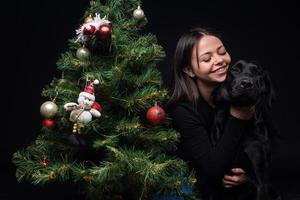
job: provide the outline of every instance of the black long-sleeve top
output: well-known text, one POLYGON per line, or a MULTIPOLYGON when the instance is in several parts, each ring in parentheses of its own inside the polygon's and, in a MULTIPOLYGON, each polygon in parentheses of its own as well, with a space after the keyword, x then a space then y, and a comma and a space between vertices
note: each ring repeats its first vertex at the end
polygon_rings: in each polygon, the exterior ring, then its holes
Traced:
POLYGON ((214 116, 214 109, 200 96, 196 103, 196 108, 192 102, 186 100, 179 103, 172 110, 172 115, 174 127, 181 135, 180 142, 178 147, 180 156, 187 160, 191 167, 195 169, 197 178, 197 182, 200 188, 204 200, 207 199, 218 199, 220 194, 219 190, 222 188, 222 178, 227 171, 231 169, 234 160, 237 154, 242 138, 245 133, 245 127, 249 120, 242 120, 230 115, 227 120, 223 135, 215 146, 212 145, 209 138, 210 131, 213 124, 214 116))

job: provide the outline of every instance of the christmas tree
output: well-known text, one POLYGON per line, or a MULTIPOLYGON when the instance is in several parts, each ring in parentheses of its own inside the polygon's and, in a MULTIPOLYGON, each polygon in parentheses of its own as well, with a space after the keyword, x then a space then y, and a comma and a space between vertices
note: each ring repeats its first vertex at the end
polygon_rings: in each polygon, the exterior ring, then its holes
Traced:
POLYGON ((25 149, 17 151, 13 156, 13 161, 16 166, 16 176, 19 181, 29 181, 33 184, 40 185, 46 185, 50 183, 74 183, 80 186, 89 199, 153 199, 165 198, 164 194, 176 194, 168 198, 175 199, 192 198, 191 191, 182 189, 187 185, 192 188, 194 180, 193 174, 189 171, 185 162, 175 156, 176 144, 180 136, 171 126, 171 121, 163 108, 168 98, 168 91, 161 87, 161 75, 156 65, 165 57, 163 49, 158 43, 154 35, 142 33, 147 19, 141 7, 141 2, 137 0, 115 0, 99 1, 91 1, 85 13, 74 38, 70 39, 68 51, 62 54, 57 63, 58 68, 62 73, 62 77, 56 77, 42 90, 42 96, 48 100, 41 105, 40 110, 43 117, 43 126, 36 140, 25 149))

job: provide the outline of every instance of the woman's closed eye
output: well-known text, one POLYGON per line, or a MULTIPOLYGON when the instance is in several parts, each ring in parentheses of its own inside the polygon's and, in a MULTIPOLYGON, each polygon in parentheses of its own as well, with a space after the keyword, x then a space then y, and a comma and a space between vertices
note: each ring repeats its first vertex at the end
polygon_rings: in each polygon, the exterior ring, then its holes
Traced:
POLYGON ((227 52, 225 48, 224 47, 220 47, 218 50, 218 54, 223 55, 225 55, 227 52))
MULTIPOLYGON (((212 55, 213 57, 213 53, 211 52, 209 52, 205 54, 201 56, 200 56, 199 60, 201 61, 199 62, 210 62, 211 60, 212 55)), ((226 49, 224 49, 226 48, 222 46, 220 47, 216 50, 216 54, 221 55, 226 55, 227 53, 226 49)))
POLYGON ((201 55, 200 61, 207 62, 209 62, 211 60, 211 56, 207 54, 202 56, 201 55))

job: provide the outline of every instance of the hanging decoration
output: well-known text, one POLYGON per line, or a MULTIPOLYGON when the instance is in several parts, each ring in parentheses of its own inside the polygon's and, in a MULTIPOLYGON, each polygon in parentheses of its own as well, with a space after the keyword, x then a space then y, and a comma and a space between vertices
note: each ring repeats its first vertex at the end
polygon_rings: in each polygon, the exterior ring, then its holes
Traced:
POLYGON ((144 12, 139 5, 138 8, 133 11, 133 17, 138 20, 140 20, 144 18, 145 16, 144 12))
POLYGON ((80 60, 87 60, 89 59, 91 54, 90 53, 89 49, 84 46, 79 48, 78 49, 76 52, 76 57, 80 60))
POLYGON ((57 113, 58 112, 58 108, 56 104, 52 101, 47 101, 43 103, 40 108, 40 112, 43 117, 50 118, 54 117, 57 113))
POLYGON ((91 19, 91 17, 86 19, 83 25, 82 25, 76 30, 77 38, 75 42, 77 42, 86 43, 91 36, 97 34, 95 35, 101 39, 102 39, 103 35, 107 36, 103 38, 107 38, 108 33, 112 34, 111 33, 111 29, 112 30, 110 21, 106 20, 106 16, 103 16, 105 17, 101 19, 100 14, 96 13, 95 15, 96 16, 91 19), (108 29, 110 30, 103 30, 103 25, 111 27, 108 29), (100 29, 100 33, 96 33, 99 31, 100 29), (106 34, 103 33, 105 32, 106 34), (100 38, 99 36, 100 34, 100 38))
POLYGON ((99 84, 99 80, 95 80, 92 82, 88 81, 89 83, 85 88, 83 92, 80 93, 78 98, 77 101, 78 103, 73 102, 65 103, 64 107, 66 111, 71 111, 70 118, 69 118, 71 122, 74 122, 73 131, 75 133, 79 133, 80 126, 77 124, 80 123, 86 124, 91 121, 93 117, 97 118, 101 116, 100 110, 101 106, 97 106, 101 104, 95 103, 94 86, 95 85, 99 84))
POLYGON ((55 126, 55 121, 53 119, 45 118, 42 123, 44 127, 51 129, 52 128, 55 126))
POLYGON ((149 109, 148 110, 146 116, 149 121, 154 124, 159 124, 165 120, 165 113, 164 109, 159 106, 156 104, 149 109))
POLYGON ((97 31, 96 34, 97 37, 102 40, 106 40, 110 38, 111 38, 112 32, 112 28, 110 24, 102 24, 97 31))

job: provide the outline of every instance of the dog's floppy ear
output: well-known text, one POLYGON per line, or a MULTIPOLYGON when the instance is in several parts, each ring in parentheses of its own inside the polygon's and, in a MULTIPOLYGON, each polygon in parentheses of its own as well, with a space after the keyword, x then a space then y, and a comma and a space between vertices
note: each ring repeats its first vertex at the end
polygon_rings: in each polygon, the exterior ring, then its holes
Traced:
POLYGON ((275 101, 276 95, 275 97, 275 92, 273 86, 273 84, 270 77, 269 73, 266 71, 265 70, 264 75, 265 88, 264 95, 265 100, 264 98, 264 100, 268 108, 271 108, 273 104, 275 101))

